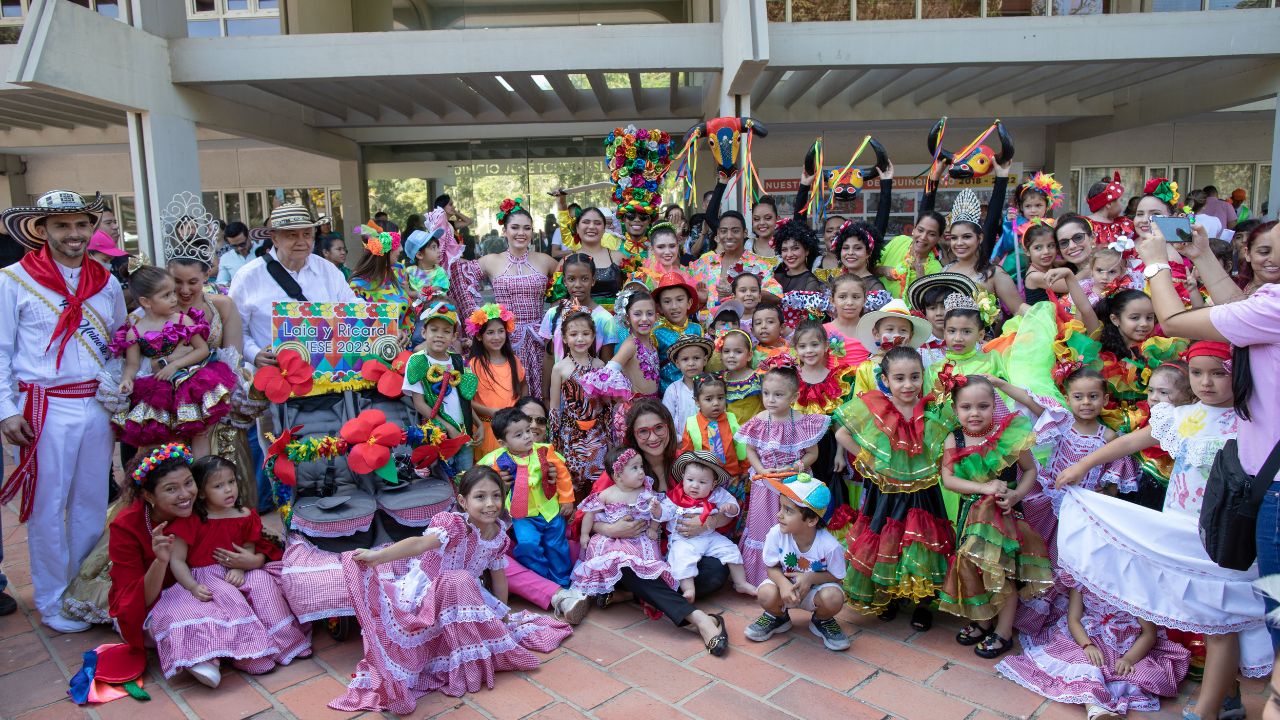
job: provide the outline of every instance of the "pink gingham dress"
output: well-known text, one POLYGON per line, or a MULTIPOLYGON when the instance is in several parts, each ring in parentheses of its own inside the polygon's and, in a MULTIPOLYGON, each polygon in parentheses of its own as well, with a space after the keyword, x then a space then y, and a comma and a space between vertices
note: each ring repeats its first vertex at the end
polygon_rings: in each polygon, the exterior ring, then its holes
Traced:
MULTIPOLYGON (((526 370, 526 377, 540 380, 546 353, 545 341, 539 332, 547 283, 547 277, 531 264, 528 255, 517 258, 507 252, 508 265, 501 274, 492 279, 495 300, 513 313, 516 320, 516 328, 510 339, 515 354, 526 370)), ((528 382, 530 395, 541 398, 541 381, 528 382)))

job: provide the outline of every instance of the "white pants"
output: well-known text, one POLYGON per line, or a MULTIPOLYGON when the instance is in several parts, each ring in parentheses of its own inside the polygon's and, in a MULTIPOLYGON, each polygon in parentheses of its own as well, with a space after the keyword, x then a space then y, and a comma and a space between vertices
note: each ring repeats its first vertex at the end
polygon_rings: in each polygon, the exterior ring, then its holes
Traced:
POLYGON ((32 512, 28 522, 28 544, 35 606, 45 618, 60 615, 63 593, 104 531, 114 440, 108 414, 93 397, 74 399, 49 397, 47 416, 37 448, 39 469, 32 512))
POLYGON ((737 546, 723 534, 712 531, 690 538, 673 533, 670 537, 668 552, 668 562, 674 579, 681 580, 696 576, 698 563, 702 557, 714 557, 726 565, 743 563, 742 555, 737 546))

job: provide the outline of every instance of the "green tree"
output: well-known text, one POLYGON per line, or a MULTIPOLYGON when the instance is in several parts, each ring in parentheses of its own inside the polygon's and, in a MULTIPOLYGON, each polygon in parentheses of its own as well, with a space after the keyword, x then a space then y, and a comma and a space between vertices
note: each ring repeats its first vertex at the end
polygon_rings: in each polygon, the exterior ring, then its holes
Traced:
MULTIPOLYGON (((377 180, 369 182, 369 205, 371 213, 386 212, 394 223, 401 224, 411 214, 422 214, 430 209, 432 199, 429 194, 427 182, 419 177, 405 179, 377 180)), ((364 222, 365 218, 348 221, 351 226, 364 222)))

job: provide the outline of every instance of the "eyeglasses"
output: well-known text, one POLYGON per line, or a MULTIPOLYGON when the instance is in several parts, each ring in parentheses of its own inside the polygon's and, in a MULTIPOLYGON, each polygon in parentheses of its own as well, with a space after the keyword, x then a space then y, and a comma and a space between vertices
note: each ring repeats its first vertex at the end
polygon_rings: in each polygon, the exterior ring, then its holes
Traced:
POLYGON ((1081 232, 1073 235, 1067 238, 1057 240, 1058 247, 1065 248, 1071 245, 1081 245, 1085 244, 1089 237, 1088 233, 1081 232))
POLYGON ((667 435, 668 430, 665 424, 660 424, 649 427, 638 427, 634 429, 635 434, 638 439, 647 439, 653 437, 663 437, 667 435))
POLYGON ((530 423, 536 425, 545 426, 549 423, 547 417, 543 416, 528 416, 530 423))

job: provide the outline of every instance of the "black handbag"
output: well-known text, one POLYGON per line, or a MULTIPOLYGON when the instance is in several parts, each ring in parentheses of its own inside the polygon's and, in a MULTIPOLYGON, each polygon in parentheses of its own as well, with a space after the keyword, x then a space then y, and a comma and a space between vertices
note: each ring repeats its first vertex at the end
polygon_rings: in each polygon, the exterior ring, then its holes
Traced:
POLYGON ((1237 441, 1233 439, 1226 442, 1216 457, 1210 470, 1199 520, 1200 537, 1209 557, 1222 568, 1244 571, 1253 565, 1257 555, 1256 534, 1258 512, 1266 493, 1280 468, 1280 441, 1273 449, 1256 476, 1252 476, 1245 472, 1240 462, 1237 441))

